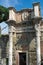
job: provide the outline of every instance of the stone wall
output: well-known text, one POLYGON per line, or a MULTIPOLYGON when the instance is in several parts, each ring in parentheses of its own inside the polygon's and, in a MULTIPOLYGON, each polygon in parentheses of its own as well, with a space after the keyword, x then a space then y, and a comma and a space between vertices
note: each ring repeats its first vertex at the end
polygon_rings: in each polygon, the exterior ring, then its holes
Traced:
MULTIPOLYGON (((17 65, 18 61, 17 58, 18 58, 17 54, 17 50, 22 51, 27 51, 28 53, 28 61, 29 65, 36 65, 36 46, 35 37, 35 33, 33 32, 28 32, 26 33, 16 33, 16 36, 13 35, 13 65, 17 65)), ((9 44, 9 36, 7 35, 2 35, 0 39, 0 64, 4 65, 8 65, 8 58, 9 44)), ((41 42, 41 55, 43 58, 43 39, 41 42)), ((41 39, 42 39, 42 38, 41 37, 41 39)))
POLYGON ((6 61, 8 57, 7 49, 8 47, 7 48, 8 43, 8 39, 9 39, 8 35, 1 35, 0 40, 0 64, 2 65, 6 65, 6 61))
POLYGON ((41 47, 41 61, 42 65, 43 65, 43 32, 41 32, 41 43, 40 41, 41 45, 40 43, 41 47))
POLYGON ((34 40, 35 36, 35 33, 17 33, 16 36, 16 38, 13 38, 15 42, 13 44, 13 65, 17 65, 16 62, 17 61, 16 57, 17 59, 16 55, 17 53, 16 52, 17 50, 22 51, 28 51, 28 61, 30 65, 34 65, 35 64, 36 65, 36 49, 35 38, 34 40))

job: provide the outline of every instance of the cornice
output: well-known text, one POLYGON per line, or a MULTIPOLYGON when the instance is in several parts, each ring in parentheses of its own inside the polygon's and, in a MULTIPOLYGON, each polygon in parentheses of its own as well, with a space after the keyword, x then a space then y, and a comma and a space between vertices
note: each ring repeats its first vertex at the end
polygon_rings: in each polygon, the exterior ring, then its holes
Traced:
POLYGON ((17 13, 26 12, 29 11, 27 12, 32 12, 33 10, 33 8, 25 8, 17 11, 14 7, 10 7, 7 9, 15 11, 17 13))

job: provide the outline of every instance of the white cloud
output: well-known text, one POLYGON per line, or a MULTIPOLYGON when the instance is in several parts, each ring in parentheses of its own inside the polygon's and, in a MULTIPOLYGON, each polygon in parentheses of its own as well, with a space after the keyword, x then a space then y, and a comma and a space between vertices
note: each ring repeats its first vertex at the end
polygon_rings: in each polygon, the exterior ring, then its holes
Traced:
POLYGON ((3 0, 5 1, 2 0, 2 4, 0 4, 6 7, 9 7, 10 5, 9 0, 3 0))
POLYGON ((10 0, 10 6, 14 6, 21 5, 21 3, 22 5, 21 0, 10 0))
POLYGON ((19 0, 16 0, 14 1, 16 6, 17 5, 19 4, 19 0))
POLYGON ((5 1, 2 0, 2 5, 6 7, 12 6, 21 5, 21 0, 3 0, 5 1))
POLYGON ((21 3, 22 5, 21 0, 1 0, 0 3, 0 5, 2 5, 6 7, 13 6, 13 7, 17 5, 21 5, 21 3))

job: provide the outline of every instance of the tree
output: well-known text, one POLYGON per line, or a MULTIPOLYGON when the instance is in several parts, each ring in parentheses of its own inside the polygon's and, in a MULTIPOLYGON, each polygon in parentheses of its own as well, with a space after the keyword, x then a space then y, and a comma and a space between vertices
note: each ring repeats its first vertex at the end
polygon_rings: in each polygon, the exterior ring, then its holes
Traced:
POLYGON ((9 14, 9 9, 5 7, 1 6, 0 7, 0 24, 3 20, 4 21, 8 20, 9 14))

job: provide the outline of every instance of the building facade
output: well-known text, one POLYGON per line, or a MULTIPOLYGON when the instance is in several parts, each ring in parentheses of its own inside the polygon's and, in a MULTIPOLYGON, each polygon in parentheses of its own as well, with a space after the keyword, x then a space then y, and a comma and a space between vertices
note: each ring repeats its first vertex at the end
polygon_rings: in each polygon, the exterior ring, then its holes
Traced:
MULTIPOLYGON (((12 7, 9 8, 9 18, 6 23, 8 24, 9 28, 9 33, 7 39, 8 37, 8 40, 5 45, 2 45, 6 47, 5 50, 7 47, 7 51, 4 51, 8 54, 0 56, 2 59, 2 63, 1 61, 2 65, 41 65, 41 58, 43 61, 43 23, 42 18, 40 14, 40 7, 39 3, 34 3, 33 6, 33 8, 27 9, 23 9, 19 11, 17 11, 12 7), (3 58, 1 57, 4 56, 3 58)), ((4 52, 3 50, 2 52, 4 52)))

